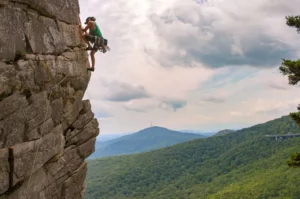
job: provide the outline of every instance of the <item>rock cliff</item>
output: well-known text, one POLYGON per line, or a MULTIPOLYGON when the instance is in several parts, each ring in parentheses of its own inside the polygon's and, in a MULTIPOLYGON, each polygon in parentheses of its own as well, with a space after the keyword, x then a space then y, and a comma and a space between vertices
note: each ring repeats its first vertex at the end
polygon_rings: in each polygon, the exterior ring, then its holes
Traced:
POLYGON ((85 160, 94 150, 95 138, 99 133, 98 123, 95 118, 88 100, 82 100, 90 78, 90 73, 86 69, 89 65, 87 53, 83 50, 78 28, 80 21, 78 0, 0 0, 0 199, 82 199, 85 191, 85 178, 87 167, 85 160))

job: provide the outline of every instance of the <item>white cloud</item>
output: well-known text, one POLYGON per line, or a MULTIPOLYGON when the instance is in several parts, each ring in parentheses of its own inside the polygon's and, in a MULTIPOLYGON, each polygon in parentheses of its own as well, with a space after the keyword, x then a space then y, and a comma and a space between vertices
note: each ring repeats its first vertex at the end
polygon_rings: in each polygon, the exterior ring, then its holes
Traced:
POLYGON ((251 1, 219 0, 194 1, 166 0, 162 1, 154 0, 118 0, 112 1, 80 0, 82 22, 89 15, 95 16, 105 38, 107 38, 112 51, 105 54, 97 53, 96 58, 96 69, 92 76, 88 90, 85 97, 91 100, 93 109, 99 116, 102 133, 113 133, 137 131, 149 125, 151 121, 156 125, 179 129, 192 129, 205 131, 218 130, 225 128, 237 128, 263 122, 296 110, 297 103, 300 99, 299 88, 288 85, 287 78, 279 74, 278 68, 280 64, 281 58, 295 58, 300 55, 300 40, 296 30, 289 27, 285 24, 285 15, 297 14, 300 4, 298 0, 283 1, 279 0, 255 0, 251 1))

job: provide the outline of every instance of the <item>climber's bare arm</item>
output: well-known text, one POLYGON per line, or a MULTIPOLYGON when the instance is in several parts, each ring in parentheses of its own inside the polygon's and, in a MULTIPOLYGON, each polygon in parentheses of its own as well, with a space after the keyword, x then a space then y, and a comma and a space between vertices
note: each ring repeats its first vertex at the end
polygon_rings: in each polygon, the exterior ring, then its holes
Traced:
POLYGON ((87 32, 87 31, 89 28, 89 23, 85 28, 81 29, 85 32, 87 32))
POLYGON ((84 28, 83 29, 81 25, 79 25, 79 27, 82 31, 86 33, 89 27, 88 25, 84 28))
POLYGON ((80 29, 81 28, 83 32, 87 32, 88 29, 94 29, 94 25, 95 26, 93 22, 90 21, 90 23, 89 21, 85 28, 82 28, 80 25, 80 29))

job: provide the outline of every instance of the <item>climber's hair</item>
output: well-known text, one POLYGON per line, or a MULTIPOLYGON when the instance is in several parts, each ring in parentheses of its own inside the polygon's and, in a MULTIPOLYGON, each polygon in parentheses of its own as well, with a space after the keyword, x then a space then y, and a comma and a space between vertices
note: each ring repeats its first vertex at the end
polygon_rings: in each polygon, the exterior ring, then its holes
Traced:
POLYGON ((89 18, 93 21, 96 21, 96 18, 94 17, 89 18))

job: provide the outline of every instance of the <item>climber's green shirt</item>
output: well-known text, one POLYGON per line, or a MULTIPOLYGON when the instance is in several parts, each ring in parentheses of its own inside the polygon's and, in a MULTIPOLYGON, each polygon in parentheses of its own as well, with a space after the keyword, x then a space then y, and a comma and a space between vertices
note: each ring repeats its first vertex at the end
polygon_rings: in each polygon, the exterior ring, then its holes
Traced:
POLYGON ((98 36, 102 38, 103 37, 100 29, 96 23, 94 22, 96 28, 94 30, 90 30, 90 34, 96 36, 98 36))

